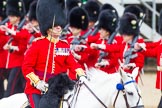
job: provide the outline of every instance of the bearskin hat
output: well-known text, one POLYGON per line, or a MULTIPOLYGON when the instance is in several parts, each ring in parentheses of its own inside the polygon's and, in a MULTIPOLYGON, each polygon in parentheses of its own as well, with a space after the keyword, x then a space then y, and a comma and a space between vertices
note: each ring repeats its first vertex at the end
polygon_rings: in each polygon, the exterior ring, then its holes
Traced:
POLYGON ((70 26, 82 29, 82 30, 86 30, 88 26, 88 14, 87 13, 83 8, 79 7, 75 7, 70 11, 69 15, 69 19, 68 17, 70 25, 70 26))
POLYGON ((67 6, 68 11, 69 11, 73 8, 77 6, 78 7, 80 3, 81 5, 81 1, 79 0, 67 0, 66 4, 67 6))
POLYGON ((104 10, 100 13, 99 18, 99 24, 98 25, 99 29, 102 28, 110 32, 111 35, 115 30, 117 26, 118 20, 118 19, 115 13, 108 9, 107 9, 105 10, 104 10))
POLYGON ((119 32, 121 35, 126 34, 127 35, 131 35, 138 36, 139 34, 139 29, 138 20, 136 16, 134 14, 130 13, 126 13, 121 17, 120 21, 120 25, 119 32))
POLYGON ((28 13, 30 5, 34 0, 23 0, 25 6, 26 14, 28 13))
POLYGON ((161 8, 160 13, 159 26, 159 32, 161 36, 162 34, 162 9, 161 8))
POLYGON ((117 10, 110 4, 106 3, 103 5, 102 6, 100 10, 100 12, 107 9, 112 10, 112 12, 114 12, 119 20, 119 16, 117 10))
POLYGON ((88 1, 84 6, 85 9, 88 13, 89 17, 89 21, 96 22, 98 18, 100 10, 100 8, 99 4, 95 1, 88 1))
POLYGON ((127 5, 124 11, 124 13, 130 12, 131 13, 136 15, 136 16, 139 20, 142 19, 142 18, 144 14, 143 10, 138 6, 136 5, 129 5, 128 7, 127 5))
POLYGON ((25 13, 24 14, 25 10, 24 6, 25 8, 24 3, 22 0, 7 0, 6 14, 9 15, 18 16, 22 17, 26 14, 25 13))
POLYGON ((6 16, 6 7, 7 1, 5 0, 0 0, 0 16, 3 18, 7 17, 6 16))
POLYGON ((30 21, 34 19, 35 20, 37 20, 36 15, 36 10, 37 0, 35 0, 30 4, 29 13, 29 19, 30 21))
POLYGON ((47 30, 53 27, 53 22, 55 27, 56 26, 58 25, 63 27, 66 23, 66 17, 64 11, 64 7, 65 3, 64 0, 39 0, 37 4, 36 13, 37 21, 38 21, 41 33, 45 36, 47 36, 47 30))

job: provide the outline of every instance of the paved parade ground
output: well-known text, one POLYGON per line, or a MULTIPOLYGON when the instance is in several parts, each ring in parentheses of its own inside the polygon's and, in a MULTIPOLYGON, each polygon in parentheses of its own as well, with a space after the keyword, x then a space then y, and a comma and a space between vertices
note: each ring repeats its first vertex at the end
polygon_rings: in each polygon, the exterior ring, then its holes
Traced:
POLYGON ((144 85, 142 87, 142 84, 140 80, 139 81, 139 86, 141 90, 144 104, 145 106, 145 108, 157 108, 158 104, 160 100, 160 96, 161 96, 160 90, 156 89, 155 88, 156 78, 156 74, 144 73, 146 74, 142 75, 141 74, 144 85))

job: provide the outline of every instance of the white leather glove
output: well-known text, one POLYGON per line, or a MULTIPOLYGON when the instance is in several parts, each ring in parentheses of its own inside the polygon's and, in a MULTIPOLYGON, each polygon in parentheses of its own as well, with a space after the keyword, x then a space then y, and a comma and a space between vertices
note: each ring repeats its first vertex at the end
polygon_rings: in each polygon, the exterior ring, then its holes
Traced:
POLYGON ((87 81, 87 80, 86 76, 80 76, 79 80, 79 84, 81 84, 87 81))
POLYGON ((16 35, 16 31, 15 31, 11 29, 7 28, 6 32, 10 33, 12 35, 16 35))
POLYGON ((72 50, 71 51, 71 52, 75 59, 80 60, 81 59, 81 55, 79 55, 72 50))
POLYGON ((142 49, 146 51, 146 44, 144 43, 135 43, 134 47, 136 51, 137 50, 138 50, 142 49))
POLYGON ((130 64, 123 65, 123 69, 130 69, 136 67, 136 64, 134 63, 128 63, 130 64))
POLYGON ((104 49, 102 50, 106 49, 106 46, 103 44, 101 44, 91 43, 90 46, 92 49, 104 49))
POLYGON ((19 51, 19 50, 18 46, 12 46, 11 44, 10 49, 15 51, 19 51))
POLYGON ((81 51, 86 48, 88 47, 85 45, 76 45, 74 50, 77 51, 81 51))
POLYGON ((13 46, 10 44, 5 44, 3 47, 4 50, 8 50, 19 51, 19 50, 18 46, 13 46))
POLYGON ((45 92, 48 90, 48 85, 45 81, 41 80, 40 80, 35 87, 40 90, 40 91, 45 92))
POLYGON ((96 63, 95 66, 96 67, 98 68, 103 67, 110 64, 109 63, 108 61, 103 59, 100 63, 96 63))

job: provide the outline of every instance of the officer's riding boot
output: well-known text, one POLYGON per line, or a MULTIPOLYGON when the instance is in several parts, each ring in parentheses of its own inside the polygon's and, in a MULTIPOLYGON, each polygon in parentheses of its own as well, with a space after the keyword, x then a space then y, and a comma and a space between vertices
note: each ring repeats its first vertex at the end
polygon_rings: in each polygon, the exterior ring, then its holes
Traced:
POLYGON ((158 108, 162 108, 162 95, 159 103, 158 108))

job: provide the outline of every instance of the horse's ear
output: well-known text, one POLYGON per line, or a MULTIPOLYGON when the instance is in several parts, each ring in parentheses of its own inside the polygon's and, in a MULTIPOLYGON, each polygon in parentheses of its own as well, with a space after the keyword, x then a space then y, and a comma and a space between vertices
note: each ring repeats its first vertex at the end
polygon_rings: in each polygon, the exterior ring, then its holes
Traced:
POLYGON ((137 77, 139 69, 139 67, 136 67, 132 72, 132 77, 135 79, 137 77))

